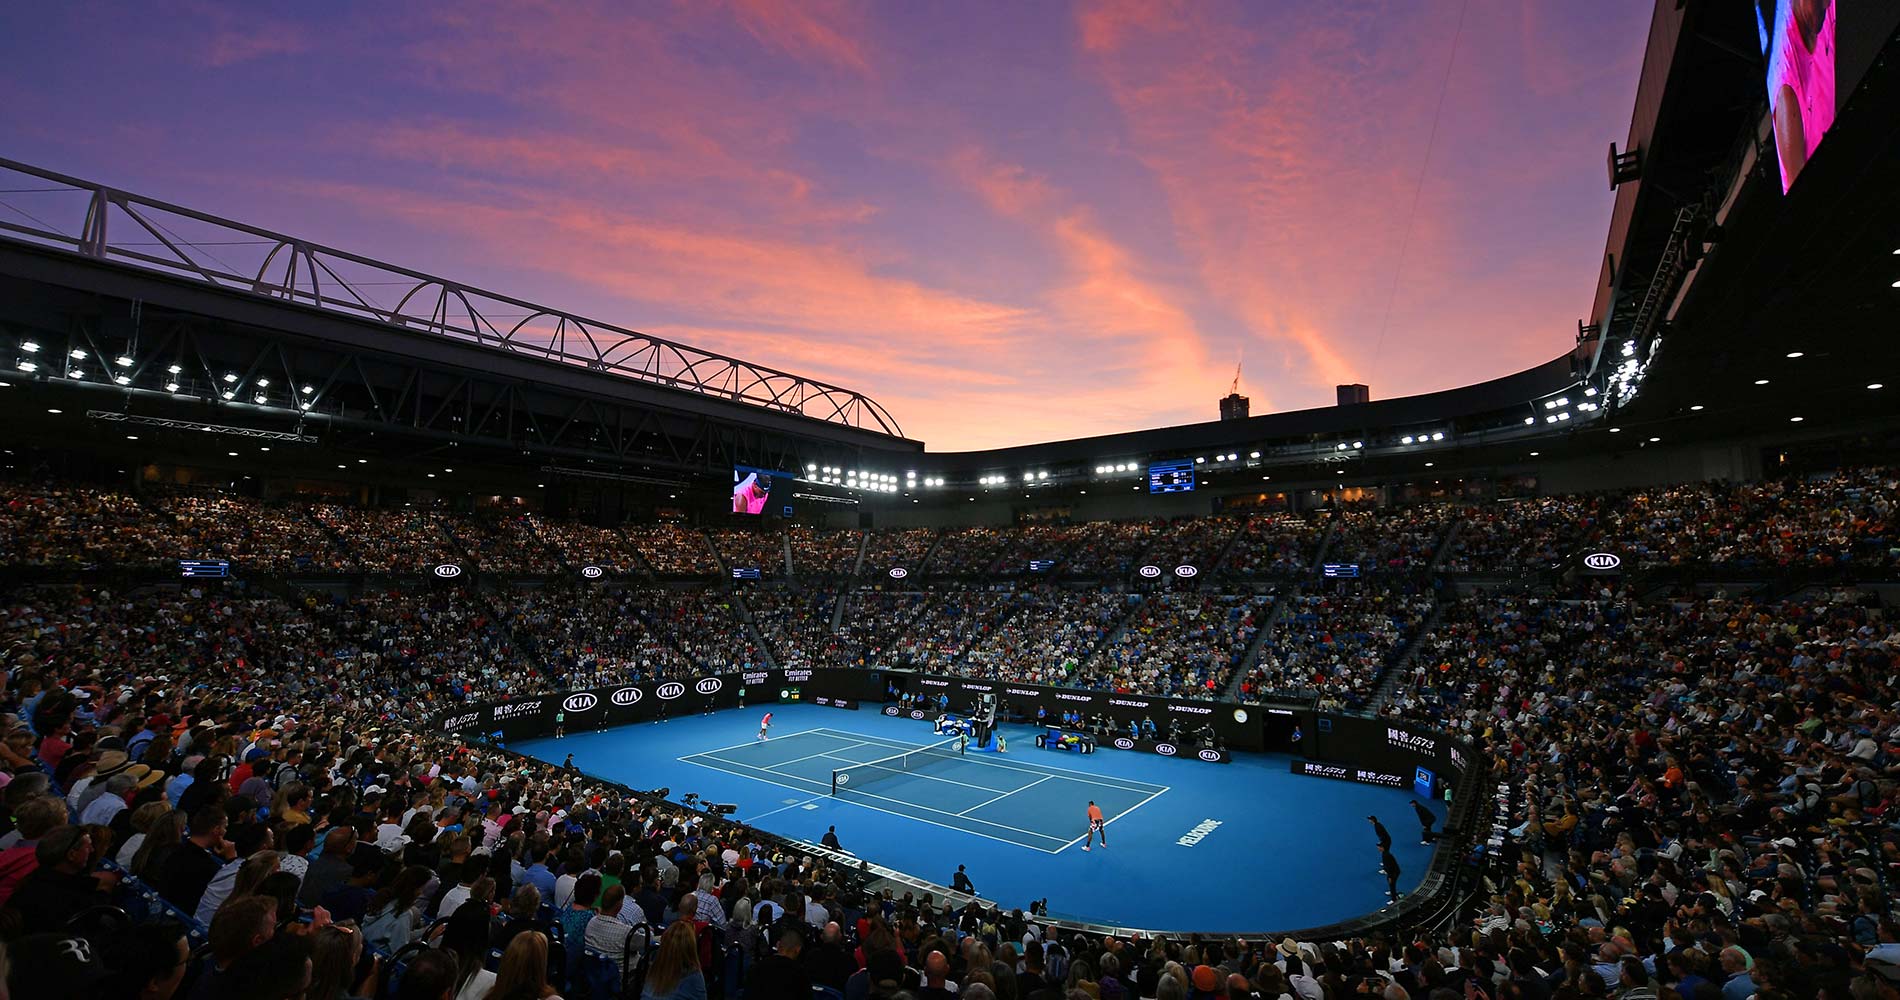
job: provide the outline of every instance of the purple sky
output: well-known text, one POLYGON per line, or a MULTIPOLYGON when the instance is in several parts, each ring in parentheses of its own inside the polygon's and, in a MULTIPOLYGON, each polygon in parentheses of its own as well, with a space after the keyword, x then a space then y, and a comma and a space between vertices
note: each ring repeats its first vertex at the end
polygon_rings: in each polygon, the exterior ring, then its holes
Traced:
POLYGON ((1331 404, 1336 382, 1367 381, 1377 398, 1435 390, 1516 371, 1562 354, 1589 305, 1609 215, 1603 150, 1625 137, 1651 5, 1647 0, 1470 0, 1459 33, 1459 2, 907 2, 454 2, 446 4, 156 2, 13 5, 0 19, 0 154, 859 389, 888 406, 909 435, 950 451, 1212 419, 1239 360, 1255 413, 1331 404), (1429 164, 1420 170, 1442 88, 1443 111, 1429 164))

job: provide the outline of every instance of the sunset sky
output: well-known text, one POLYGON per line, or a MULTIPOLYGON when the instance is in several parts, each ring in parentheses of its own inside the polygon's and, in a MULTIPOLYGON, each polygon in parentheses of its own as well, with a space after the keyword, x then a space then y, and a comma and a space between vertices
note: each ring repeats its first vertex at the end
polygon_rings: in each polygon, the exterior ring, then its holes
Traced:
POLYGON ((0 9, 0 154, 864 391, 934 450, 970 449, 1212 419, 1238 362, 1256 413, 1331 404, 1336 382, 1366 381, 1377 398, 1441 389, 1522 369, 1563 353, 1589 306, 1609 218, 1605 148, 1626 135, 1652 0, 1468 0, 1453 0, 1253 2, 686 2, 92 3, 80 1, 0 9))

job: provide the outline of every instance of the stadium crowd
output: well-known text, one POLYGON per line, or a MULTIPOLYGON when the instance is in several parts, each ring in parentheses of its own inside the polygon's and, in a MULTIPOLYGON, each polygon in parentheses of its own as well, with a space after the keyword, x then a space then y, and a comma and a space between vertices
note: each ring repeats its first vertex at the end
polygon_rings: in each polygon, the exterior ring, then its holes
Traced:
MULTIPOLYGON (((1347 705, 1367 700, 1404 644, 1417 638, 1384 711, 1464 733, 1489 752, 1514 805, 1474 910, 1449 928, 1331 942, 1077 937, 1011 907, 864 895, 840 872, 733 824, 636 797, 573 772, 431 734, 428 720, 463 701, 566 688, 586 678, 732 670, 763 655, 731 593, 697 586, 487 591, 450 585, 329 592, 37 585, 0 599, 0 805, 0 931, 13 997, 351 998, 385 990, 406 998, 583 996, 606 974, 636 973, 651 997, 800 995, 1037 1000, 1268 998, 1735 1000, 1900 997, 1900 696, 1892 662, 1900 637, 1873 591, 1841 583, 1765 595, 1684 589, 1652 601, 1609 579, 1561 596, 1524 590, 1442 591, 1395 574, 1390 582, 1261 594, 1022 587, 849 592, 836 636, 829 593, 775 587, 741 592, 760 637, 799 656, 844 665, 902 657, 986 677, 1216 693, 1276 599, 1281 605, 1238 694, 1309 688, 1347 705)), ((1420 567, 1452 524, 1486 522, 1446 554, 1484 567, 1561 549, 1565 535, 1626 546, 1645 565, 1868 570, 1893 566, 1891 473, 1871 470, 1811 481, 1644 490, 1613 505, 1573 499, 1486 514, 1443 508, 1345 524, 1338 542, 1387 568, 1420 567)), ((6 564, 37 567, 170 559, 188 536, 299 566, 296 540, 274 550, 219 503, 140 502, 81 488, 10 487, 5 494, 6 564)), ((510 543, 470 539, 456 517, 315 507, 341 558, 383 570, 468 545, 503 563, 525 559, 510 543)), ((1090 566, 1121 562, 1153 547, 1165 526, 1133 522, 1074 531, 1090 566)), ((640 534, 656 573, 712 558, 703 535, 680 529, 640 534)), ((871 538, 883 560, 934 537, 871 538)), ((502 535, 564 542, 521 520, 502 535)))

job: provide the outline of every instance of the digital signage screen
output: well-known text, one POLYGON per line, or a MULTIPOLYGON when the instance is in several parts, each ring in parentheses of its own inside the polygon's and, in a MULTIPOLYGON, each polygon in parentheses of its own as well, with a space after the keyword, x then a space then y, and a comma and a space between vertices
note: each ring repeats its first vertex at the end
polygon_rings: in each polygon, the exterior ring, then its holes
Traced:
POLYGON ((1148 470, 1148 479, 1150 494, 1157 494, 1192 491, 1195 487, 1195 470, 1192 460, 1183 459, 1175 461, 1151 463, 1148 470))
POLYGON ((1784 192, 1792 185, 1832 125, 1836 114, 1837 72, 1835 42, 1837 24, 1835 0, 1758 0, 1756 7, 1758 33, 1766 64, 1766 84, 1784 192))
POLYGON ((788 496, 793 474, 745 466, 734 466, 731 510, 735 514, 760 515, 767 511, 775 485, 788 496))

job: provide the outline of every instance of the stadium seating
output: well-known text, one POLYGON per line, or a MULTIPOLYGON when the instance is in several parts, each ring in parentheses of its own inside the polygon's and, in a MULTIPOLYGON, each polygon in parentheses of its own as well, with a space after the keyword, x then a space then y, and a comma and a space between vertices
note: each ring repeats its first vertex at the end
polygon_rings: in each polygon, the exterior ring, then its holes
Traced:
MULTIPOLYGON (((136 495, 65 483, 0 488, 4 568, 100 572, 100 577, 18 577, 0 606, 7 807, 0 834, 47 836, 36 815, 71 821, 100 798, 92 770, 142 764, 163 777, 128 788, 125 808, 84 829, 105 888, 66 896, 7 880, 10 839, 0 850, 0 931, 18 962, 42 960, 26 932, 65 918, 67 905, 103 906, 146 931, 216 942, 218 921, 264 908, 295 946, 246 947, 264 958, 322 946, 332 910, 376 931, 382 986, 421 967, 428 944, 395 944, 465 918, 480 929, 475 962, 498 963, 522 926, 550 936, 549 969, 569 996, 639 983, 651 933, 617 953, 592 946, 586 925, 603 917, 652 928, 673 920, 711 850, 734 901, 797 893, 823 914, 812 937, 846 974, 900 939, 913 957, 948 928, 1000 955, 1038 921, 1015 910, 1046 889, 966 911, 864 896, 855 873, 775 851, 755 832, 427 729, 434 714, 464 702, 634 680, 688 678, 764 664, 891 666, 1142 693, 1256 701, 1292 693, 1462 732, 1491 754, 1509 836, 1486 856, 1476 897, 1461 918, 1345 942, 1063 939, 1069 970, 1119 965, 1125 995, 1152 996, 1168 962, 1242 970, 1257 984, 1287 981, 1289 952, 1324 995, 1353 995, 1359 982, 1401 983, 1417 997, 1477 979, 1491 995, 1639 996, 1652 980, 1688 995, 1747 979, 1761 996, 1839 996, 1900 935, 1891 900, 1900 868, 1896 632, 1874 588, 1896 568, 1893 471, 1865 468, 1809 479, 1344 512, 1325 519, 1289 515, 869 533, 859 580, 857 532, 700 531, 675 524, 594 528, 521 513, 378 510, 183 491, 136 495), (230 558, 261 577, 372 574, 353 586, 121 587, 106 576, 184 557, 230 558), (225 841, 272 864, 278 871, 202 912, 190 860, 225 841), (385 579, 452 559, 505 579, 605 564, 621 582, 407 586, 385 579), (715 559, 782 558, 789 540, 793 579, 735 589, 711 581, 715 559), (1648 577, 1567 581, 1548 574, 1574 552, 1623 551, 1648 577), (1127 578, 1138 558, 1204 563, 1209 580, 1145 590, 1127 578), (1361 561, 1373 579, 1340 584, 1308 577, 1329 533, 1328 560, 1361 561), (612 872, 629 894, 610 914, 592 872, 612 872), (1017 567, 1033 554, 1066 568, 1033 583, 1017 567), (924 581, 891 581, 884 569, 918 566, 924 581)), ((719 905, 718 967, 731 997, 758 949, 756 930, 719 905)), ((964 983, 1003 979, 960 947, 948 946, 964 983)), ((190 977, 257 974, 201 955, 190 977)))

